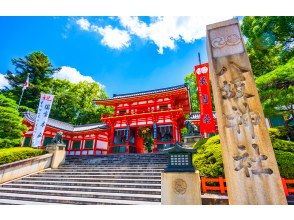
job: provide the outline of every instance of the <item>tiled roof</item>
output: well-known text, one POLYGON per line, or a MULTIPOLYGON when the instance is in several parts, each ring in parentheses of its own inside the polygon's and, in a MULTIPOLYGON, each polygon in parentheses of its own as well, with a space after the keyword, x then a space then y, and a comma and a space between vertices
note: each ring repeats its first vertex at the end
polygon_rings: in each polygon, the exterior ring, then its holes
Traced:
MULTIPOLYGON (((200 112, 191 112, 189 116, 188 120, 199 120, 200 118, 200 112)), ((213 112, 213 117, 216 118, 216 112, 213 112)))
MULTIPOLYGON (((67 131, 76 132, 89 130, 96 129, 107 129, 108 127, 107 125, 103 123, 87 124, 83 125, 79 125, 75 126, 69 123, 67 123, 60 121, 54 119, 48 118, 47 124, 48 126, 63 130, 67 131)), ((36 114, 31 112, 25 112, 24 114, 24 118, 29 121, 33 123, 35 122, 36 114)))
POLYGON ((183 88, 187 88, 187 85, 185 84, 181 84, 183 85, 179 85, 171 87, 164 88, 152 90, 137 92, 132 93, 118 94, 113 94, 113 96, 112 98, 104 99, 106 100, 117 99, 121 98, 125 98, 137 96, 153 94, 162 92, 166 92, 175 90, 183 88))

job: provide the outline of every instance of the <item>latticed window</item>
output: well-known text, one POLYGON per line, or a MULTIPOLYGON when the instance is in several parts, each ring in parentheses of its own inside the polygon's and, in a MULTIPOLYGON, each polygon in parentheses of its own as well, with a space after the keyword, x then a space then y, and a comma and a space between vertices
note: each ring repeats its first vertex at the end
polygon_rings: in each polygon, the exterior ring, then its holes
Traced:
POLYGON ((93 146, 94 140, 86 140, 85 143, 85 149, 93 149, 93 146))
POLYGON ((172 125, 159 125, 157 128, 157 140, 159 140, 161 142, 169 142, 173 140, 173 138, 172 125))
POLYGON ((126 147, 124 146, 116 146, 112 148, 113 153, 125 153, 126 151, 126 147))
POLYGON ((52 139, 52 137, 45 137, 43 142, 43 146, 45 146, 51 143, 52 139))
POLYGON ((31 146, 31 137, 25 137, 24 143, 23 146, 31 146))
POLYGON ((127 129, 115 129, 114 140, 113 139, 114 144, 122 144, 126 143, 126 139, 127 137, 126 138, 127 133, 127 129))
POLYGON ((66 149, 68 149, 69 141, 70 140, 63 140, 64 145, 65 143, 66 149))
POLYGON ((80 149, 81 141, 74 141, 73 144, 72 149, 75 150, 79 150, 80 149))

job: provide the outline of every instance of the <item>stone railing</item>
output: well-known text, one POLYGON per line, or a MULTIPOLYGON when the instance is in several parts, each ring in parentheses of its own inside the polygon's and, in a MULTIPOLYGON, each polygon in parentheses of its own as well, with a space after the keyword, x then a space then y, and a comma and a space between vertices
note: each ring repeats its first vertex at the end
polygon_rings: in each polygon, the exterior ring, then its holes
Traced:
POLYGON ((43 155, 11 163, 2 165, 0 167, 0 184, 6 182, 25 176, 34 173, 36 173, 48 168, 53 168, 53 169, 57 168, 62 164, 64 163, 66 154, 65 149, 65 145, 50 145, 45 148, 50 153, 43 155))
POLYGON ((51 166, 52 158, 53 154, 52 153, 48 154, 47 154, 15 162, 7 164, 5 164, 0 166, 0 184, 11 180, 16 179, 29 174, 35 173, 50 167, 51 166))

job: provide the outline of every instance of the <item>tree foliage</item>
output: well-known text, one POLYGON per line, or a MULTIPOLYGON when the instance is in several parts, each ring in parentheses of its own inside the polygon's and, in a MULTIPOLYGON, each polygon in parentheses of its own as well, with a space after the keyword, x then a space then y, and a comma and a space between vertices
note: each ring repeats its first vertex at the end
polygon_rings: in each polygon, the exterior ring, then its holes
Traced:
POLYGON ((26 125, 25 127, 22 123, 22 118, 16 108, 17 108, 16 102, 13 100, 4 96, 3 94, 0 94, 0 148, 17 146, 21 144, 22 136, 23 133, 26 129, 26 125))
POLYGON ((8 71, 6 75, 10 85, 4 92, 6 96, 13 99, 14 99, 17 103, 20 97, 24 82, 26 81, 28 74, 30 74, 29 79, 29 87, 25 91, 22 100, 22 105, 32 109, 36 109, 38 105, 41 92, 50 92, 52 76, 55 70, 52 65, 48 57, 44 53, 40 52, 34 52, 22 58, 13 58, 12 63, 14 66, 14 71, 8 71))
POLYGON ((279 65, 286 63, 294 54, 294 16, 265 16, 261 17, 257 16, 249 16, 243 18, 242 24, 241 26, 242 32, 246 37, 246 46, 249 56, 253 71, 256 76, 260 76, 273 70, 279 65))
POLYGON ((274 70, 257 78, 256 83, 259 90, 259 93, 265 114, 269 117, 270 116, 282 115, 286 120, 286 127, 289 123, 294 117, 294 61, 294 57, 285 64, 280 66, 274 70))
POLYGON ((197 89, 196 78, 194 72, 187 74, 184 79, 185 83, 188 84, 189 88, 189 90, 191 102, 192 111, 194 112, 199 111, 198 91, 197 89))
POLYGON ((34 52, 22 58, 16 58, 12 59, 12 63, 14 66, 14 71, 8 71, 6 75, 10 85, 10 86, 1 92, 18 103, 23 86, 29 72, 30 75, 29 80, 29 87, 24 92, 23 98, 19 110, 23 112, 28 110, 32 111, 36 111, 38 106, 41 92, 48 93, 52 92, 55 96, 51 110, 50 117, 55 119, 74 124, 96 123, 100 121, 101 115, 112 113, 112 108, 101 106, 95 106, 92 101, 95 99, 100 99, 107 98, 107 95, 103 87, 99 84, 95 82, 86 82, 72 83, 66 80, 53 79, 53 73, 59 69, 53 67, 48 57, 43 52, 34 52))
POLYGON ((78 125, 78 124, 95 123, 100 122, 101 115, 110 114, 113 108, 101 106, 95 106, 93 102, 94 99, 102 99, 107 98, 106 92, 103 87, 99 84, 95 82, 89 82, 85 81, 77 83, 71 83, 66 80, 59 80, 55 79, 52 83, 53 87, 53 94, 55 95, 50 115, 51 118, 78 125))

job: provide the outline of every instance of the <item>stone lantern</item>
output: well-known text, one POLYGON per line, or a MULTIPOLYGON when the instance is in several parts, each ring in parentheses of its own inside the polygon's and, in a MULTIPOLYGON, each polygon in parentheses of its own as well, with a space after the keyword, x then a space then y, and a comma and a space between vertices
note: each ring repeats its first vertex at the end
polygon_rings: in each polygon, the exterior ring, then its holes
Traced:
POLYGON ((168 154, 169 158, 169 162, 163 173, 161 173, 161 203, 164 205, 198 205, 202 204, 201 197, 200 179, 199 172, 195 170, 192 164, 192 154, 196 153, 196 149, 188 148, 183 147, 180 143, 175 143, 172 147, 165 150, 163 152, 168 154))
POLYGON ((180 143, 177 142, 177 143, 172 146, 172 147, 165 150, 162 152, 168 153, 169 157, 169 161, 168 165, 164 171, 165 172, 195 172, 195 169, 192 164, 192 154, 195 153, 196 153, 196 149, 188 148, 183 147, 180 143))

